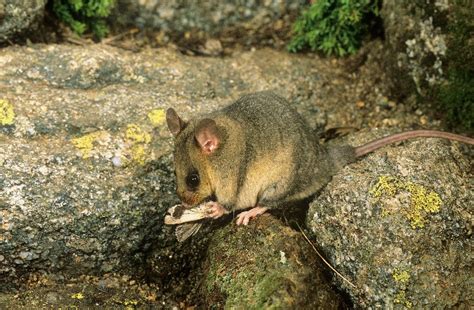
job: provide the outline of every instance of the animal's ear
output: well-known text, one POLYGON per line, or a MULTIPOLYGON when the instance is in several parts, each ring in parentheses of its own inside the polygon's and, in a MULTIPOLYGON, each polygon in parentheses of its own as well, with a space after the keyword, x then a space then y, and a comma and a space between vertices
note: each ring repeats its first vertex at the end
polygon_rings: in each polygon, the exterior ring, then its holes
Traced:
POLYGON ((197 125, 194 132, 195 138, 202 151, 206 154, 210 154, 214 152, 218 147, 220 143, 220 139, 217 126, 214 120, 206 118, 201 120, 197 125))
POLYGON ((166 118, 168 127, 170 131, 175 137, 185 128, 186 124, 177 114, 175 110, 173 108, 169 108, 166 113, 166 118))

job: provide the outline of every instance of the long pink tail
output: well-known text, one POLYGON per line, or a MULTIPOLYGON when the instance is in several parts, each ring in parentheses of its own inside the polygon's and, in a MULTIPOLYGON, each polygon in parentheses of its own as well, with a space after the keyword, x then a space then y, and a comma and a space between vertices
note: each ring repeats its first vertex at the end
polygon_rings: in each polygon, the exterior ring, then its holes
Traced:
POLYGON ((391 135, 378 139, 355 148, 355 153, 356 157, 359 157, 378 149, 387 145, 393 143, 410 139, 419 137, 442 138, 462 142, 468 144, 474 145, 474 139, 469 137, 464 136, 446 132, 431 130, 413 130, 391 135))

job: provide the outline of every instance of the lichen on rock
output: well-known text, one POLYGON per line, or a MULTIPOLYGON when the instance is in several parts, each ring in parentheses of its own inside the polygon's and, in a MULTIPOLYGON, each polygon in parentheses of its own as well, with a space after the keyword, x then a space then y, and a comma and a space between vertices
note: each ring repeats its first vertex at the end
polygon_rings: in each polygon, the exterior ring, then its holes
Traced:
POLYGON ((125 139, 128 146, 124 151, 124 154, 129 154, 129 163, 135 163, 139 165, 144 165, 148 156, 149 158, 150 149, 149 145, 151 141, 151 135, 136 124, 128 124, 125 133, 125 139))
MULTIPOLYGON (((356 287, 351 287, 337 278, 333 280, 347 292, 357 307, 373 307, 390 308, 399 306, 417 308, 447 307, 468 304, 472 301, 472 287, 468 284, 473 260, 470 249, 470 226, 472 215, 471 205, 474 198, 470 180, 468 159, 462 156, 456 143, 424 138, 406 142, 402 145, 385 147, 342 169, 310 205, 307 221, 317 243, 334 268, 353 280, 356 287)), ((352 145, 360 145, 369 139, 361 131, 349 139, 352 145)), ((375 134, 384 135, 379 132, 365 133, 373 140, 375 134)))
POLYGON ((406 41, 407 68, 416 86, 418 93, 422 94, 426 94, 425 86, 422 84, 427 82, 430 87, 439 85, 446 79, 443 70, 443 62, 445 59, 447 49, 445 36, 439 27, 435 28, 433 25, 433 17, 426 19, 419 22, 419 33, 413 38, 406 41), (433 58, 430 65, 427 63, 429 58, 433 58))
POLYGON ((75 138, 71 139, 71 143, 80 151, 84 159, 90 158, 95 145, 99 143, 106 143, 110 138, 110 134, 105 131, 98 131, 92 133, 86 134, 80 137, 75 138))
POLYGON ((388 74, 391 78, 393 96, 402 97, 416 95, 418 102, 423 103, 427 110, 434 109, 440 112, 447 124, 462 129, 472 130, 473 126, 474 109, 472 103, 472 87, 474 79, 471 68, 474 62, 474 43, 471 38, 473 27, 474 11, 471 4, 460 1, 431 1, 385 0, 380 14, 383 19, 385 31, 385 65, 388 74))
POLYGON ((402 178, 390 176, 380 176, 377 183, 369 190, 374 199, 373 204, 381 204, 383 209, 382 214, 386 216, 393 212, 402 212, 407 218, 410 221, 412 228, 423 228, 428 220, 427 218, 430 213, 435 213, 439 212, 442 201, 440 197, 436 192, 427 190, 424 186, 408 181, 403 180, 402 178), (408 192, 409 198, 409 205, 400 210, 392 210, 384 203, 384 199, 392 199, 402 191, 408 192))
POLYGON ((159 126, 163 124, 165 120, 165 113, 164 109, 152 109, 148 114, 148 116, 149 120, 154 127, 155 127, 159 126))
POLYGON ((136 124, 128 124, 127 127, 125 134, 126 139, 130 141, 132 143, 146 143, 144 144, 150 143, 151 139, 151 136, 136 124))
POLYGON ((15 114, 14 111, 13 106, 10 102, 5 99, 0 99, 0 126, 11 125, 14 123, 15 114))
POLYGON ((44 15, 47 2, 46 0, 24 0, 20 1, 0 1, 0 43, 7 42, 8 40, 13 41, 20 37, 26 33, 31 32, 40 25, 44 15))

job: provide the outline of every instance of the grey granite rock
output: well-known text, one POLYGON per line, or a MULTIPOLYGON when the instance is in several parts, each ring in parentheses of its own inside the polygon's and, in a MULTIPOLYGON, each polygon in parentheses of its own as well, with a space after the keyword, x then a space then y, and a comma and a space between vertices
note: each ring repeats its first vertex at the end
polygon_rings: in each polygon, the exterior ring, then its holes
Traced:
MULTIPOLYGON (((7 47, 0 54, 0 198, 0 282, 8 287, 22 280, 20 276, 35 271, 61 273, 71 276, 80 274, 117 272, 139 274, 151 264, 158 274, 169 274, 196 259, 202 247, 180 247, 175 240, 172 227, 163 227, 164 212, 177 201, 174 191, 174 178, 171 158, 172 140, 164 121, 164 110, 171 105, 187 119, 227 104, 244 93, 266 89, 283 90, 304 110, 311 104, 311 95, 299 88, 302 83, 322 85, 321 72, 333 73, 331 65, 305 56, 293 56, 268 50, 245 53, 226 59, 199 58, 187 57, 168 49, 150 50, 134 53, 99 44, 86 47, 63 45, 34 45, 30 47, 7 47), (149 263, 144 262, 152 251, 157 260, 149 263), (171 256, 184 258, 173 260, 161 259, 171 256), (311 74, 301 74, 309 69, 311 74)), ((321 94, 334 91, 322 86, 321 94)))
POLYGON ((237 39, 246 37, 249 42, 253 41, 261 34, 271 28, 274 34, 284 31, 288 35, 290 27, 288 27, 307 3, 306 1, 288 1, 278 0, 256 1, 252 0, 240 1, 219 1, 215 0, 205 1, 174 0, 170 1, 148 0, 143 1, 133 0, 120 0, 110 22, 118 24, 132 25, 145 30, 159 30, 163 33, 161 40, 168 41, 171 36, 175 40, 188 36, 197 36, 203 39, 230 33, 237 39))
MULTIPOLYGON (((351 296, 355 305, 361 308, 439 308, 466 307, 473 302, 472 270, 473 256, 472 228, 474 192, 469 159, 460 152, 457 144, 437 139, 418 139, 395 146, 386 147, 348 166, 338 173, 317 198, 311 204, 307 221, 315 240, 334 267, 355 284, 354 288, 334 276, 335 281, 351 296)), ((358 145, 371 139, 385 135, 387 131, 374 131, 370 133, 360 133, 350 140, 351 144, 358 145)))
POLYGON ((326 268, 314 251, 300 233, 292 229, 270 215, 263 215, 246 226, 238 226, 231 224, 214 231, 209 247, 204 267, 201 288, 205 306, 232 309, 343 309, 345 305, 341 297, 329 283, 325 273, 326 268))
POLYGON ((383 2, 381 13, 385 32, 385 65, 398 95, 410 95, 415 92, 425 97, 433 96, 447 80, 449 74, 456 70, 458 66, 466 65, 471 67, 474 62, 474 56, 471 52, 474 46, 472 40, 466 33, 472 32, 472 20, 474 16, 474 4, 469 1, 449 1, 445 0, 427 1, 408 1, 388 0, 383 2), (460 28, 457 24, 465 26, 460 28))
POLYGON ((13 40, 17 36, 29 31, 34 31, 35 29, 42 20, 47 0, 0 0, 0 43, 4 42, 8 40, 13 40))
MULTIPOLYGON (((190 282, 186 282, 193 269, 199 270, 206 255, 208 236, 204 231, 182 246, 175 241, 172 227, 163 226, 164 211, 177 202, 171 157, 172 139, 164 123, 164 110, 172 105, 186 120, 228 104, 245 93, 272 89, 287 98, 304 116, 313 127, 358 126, 393 124, 406 127, 418 122, 421 114, 405 113, 402 105, 391 104, 387 98, 383 71, 371 57, 356 71, 347 72, 342 61, 322 59, 313 55, 293 55, 268 49, 236 53, 228 58, 187 57, 172 49, 147 49, 134 53, 102 44, 84 46, 50 45, 14 46, 2 49, 0 55, 0 239, 0 290, 14 286, 34 274, 52 274, 58 279, 58 285, 72 277, 92 274, 102 277, 115 274, 140 278, 145 274, 162 288, 175 280, 184 296, 201 279, 192 274, 190 282)), ((109 284, 98 279, 98 291, 109 284)), ((370 48, 380 51, 382 45, 376 42, 370 48)))

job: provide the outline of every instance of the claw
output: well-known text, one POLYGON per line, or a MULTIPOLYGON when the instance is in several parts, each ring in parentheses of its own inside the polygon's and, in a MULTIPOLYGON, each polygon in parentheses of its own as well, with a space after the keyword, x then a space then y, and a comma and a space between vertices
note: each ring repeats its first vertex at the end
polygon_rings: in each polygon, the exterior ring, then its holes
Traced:
POLYGON ((264 213, 269 209, 265 207, 261 207, 257 206, 247 211, 242 212, 237 215, 237 219, 236 224, 239 225, 248 225, 249 221, 254 218, 264 213))
POLYGON ((207 216, 211 218, 216 219, 227 213, 226 209, 220 204, 216 202, 208 202, 206 205, 207 211, 206 209, 207 216))

